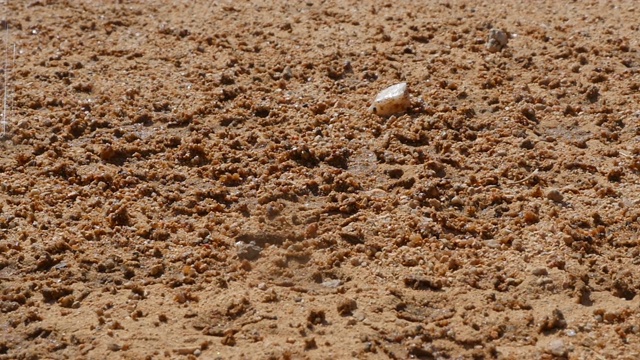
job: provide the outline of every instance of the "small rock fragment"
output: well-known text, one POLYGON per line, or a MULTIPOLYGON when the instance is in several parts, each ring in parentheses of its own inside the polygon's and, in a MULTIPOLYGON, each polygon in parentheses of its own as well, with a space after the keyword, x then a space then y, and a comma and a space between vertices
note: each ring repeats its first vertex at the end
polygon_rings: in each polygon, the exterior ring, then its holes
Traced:
POLYGON ((242 259, 250 260, 254 260, 258 258, 262 250, 261 246, 256 245, 255 242, 245 243, 241 241, 235 242, 238 257, 242 259))
POLYGON ((361 231, 355 231, 351 232, 340 232, 339 235, 342 239, 349 243, 353 245, 362 244, 364 243, 364 236, 361 231))
POLYGON ((586 97, 589 102, 593 103, 597 102, 600 96, 599 89, 597 86, 592 86, 586 93, 586 97))
POLYGON ((488 51, 494 53, 500 51, 507 45, 508 41, 508 34, 502 30, 493 28, 489 32, 488 39, 485 45, 488 51))
POLYGON ((236 345, 236 340, 232 333, 228 333, 221 341, 221 342, 223 345, 232 347, 236 345))
POLYGON ((562 312, 558 309, 554 309, 551 316, 545 316, 540 324, 539 329, 541 333, 558 329, 563 329, 567 327, 567 323, 562 312))
POLYGON ((333 280, 329 280, 322 282, 322 286, 329 288, 338 288, 341 284, 342 286, 342 281, 339 279, 331 279, 333 280))
POLYGON ((485 245, 490 248, 495 249, 499 248, 501 246, 500 242, 494 239, 491 239, 484 242, 485 245))
POLYGON ((223 337, 225 336, 225 330, 226 330, 223 326, 219 325, 217 325, 213 326, 205 327, 202 332, 203 334, 208 336, 223 337))
POLYGON ((73 304, 75 301, 75 297, 72 295, 68 295, 63 297, 58 300, 58 304, 62 307, 67 308, 71 308, 73 304))
POLYGON ((155 277, 161 276, 164 272, 164 265, 162 264, 158 264, 154 265, 150 268, 149 273, 150 276, 155 277))
POLYGON ((521 148, 529 150, 533 149, 535 145, 530 139, 525 139, 520 145, 521 148))
POLYGON ((567 348, 563 340, 561 339, 555 339, 550 342, 547 347, 547 352, 557 357, 562 357, 566 356, 567 352, 567 348))
POLYGON ((540 268, 535 268, 532 270, 532 274, 536 276, 544 276, 548 275, 548 273, 547 269, 543 267, 538 267, 540 268))
POLYGON ((192 347, 187 347, 185 348, 181 348, 175 349, 172 351, 176 354, 186 356, 184 355, 189 355, 194 354, 196 350, 200 350, 198 348, 192 347))
POLYGON ((316 343, 315 338, 304 339, 304 351, 316 349, 317 348, 317 344, 316 343))
POLYGON ((406 287, 409 287, 415 289, 431 290, 436 291, 442 289, 444 285, 442 280, 429 277, 421 275, 409 275, 405 276, 403 280, 406 287))
POLYGON ((357 309, 357 304, 355 300, 348 298, 344 298, 338 303, 337 307, 338 313, 342 316, 347 316, 352 315, 352 312, 357 309))
POLYGON ((403 82, 389 87, 381 91, 376 97, 369 109, 374 114, 384 117, 403 112, 409 108, 411 104, 407 88, 407 83, 403 82))
POLYGON ((313 325, 317 325, 326 323, 326 316, 324 310, 319 309, 315 309, 310 311, 308 316, 307 319, 307 325, 310 329, 313 325))
POLYGON ((547 199, 554 201, 552 202, 561 203, 563 200, 563 195, 556 189, 552 189, 548 191, 546 195, 547 199))
POLYGON ((282 76, 285 80, 289 80, 293 77, 293 73, 291 68, 292 67, 286 66, 282 72, 282 76))
POLYGON ((21 305, 17 302, 13 301, 4 301, 0 302, 0 312, 5 313, 11 312, 17 310, 20 306, 21 305))

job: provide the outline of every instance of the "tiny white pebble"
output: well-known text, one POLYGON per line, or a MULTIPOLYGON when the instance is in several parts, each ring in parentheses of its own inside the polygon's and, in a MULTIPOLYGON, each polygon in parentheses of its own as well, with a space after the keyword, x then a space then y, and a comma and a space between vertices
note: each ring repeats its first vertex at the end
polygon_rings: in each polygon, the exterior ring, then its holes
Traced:
POLYGON ((380 116, 389 116, 398 113, 404 112, 411 105, 409 95, 407 89, 407 83, 403 82, 389 87, 381 91, 376 97, 369 109, 373 113, 380 116))

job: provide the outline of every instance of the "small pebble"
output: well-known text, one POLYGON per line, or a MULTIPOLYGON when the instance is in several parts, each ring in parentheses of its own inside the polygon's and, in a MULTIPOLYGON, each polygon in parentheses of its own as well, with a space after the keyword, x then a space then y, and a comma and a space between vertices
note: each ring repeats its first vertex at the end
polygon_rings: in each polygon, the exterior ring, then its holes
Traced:
POLYGON ((342 281, 338 279, 334 279, 332 280, 328 280, 323 282, 322 285, 329 288, 335 288, 339 287, 342 283, 342 281))
POLYGON ((292 78, 293 77, 293 73, 290 67, 288 66, 286 66, 282 72, 282 75, 284 79, 288 80, 292 78))
POLYGON ((409 108, 411 104, 407 88, 407 83, 403 82, 389 87, 381 91, 376 97, 369 109, 374 114, 385 117, 404 112, 409 108))
POLYGON ((488 51, 494 53, 500 51, 507 45, 508 41, 508 34, 502 30, 493 28, 489 32, 488 39, 485 45, 488 51))
POLYGON ((156 264, 151 267, 149 271, 149 275, 155 277, 162 275, 164 271, 164 266, 161 264, 156 264))
POLYGON ((357 309, 357 304, 355 300, 349 298, 345 298, 338 302, 337 309, 338 313, 342 316, 345 316, 352 315, 352 312, 357 309))
POLYGON ((250 260, 254 260, 258 258, 262 250, 261 246, 257 246, 254 242, 248 244, 241 241, 235 243, 237 254, 240 259, 250 260))
POLYGON ((494 239, 485 241, 485 244, 487 247, 495 249, 500 247, 500 243, 496 240, 492 240, 494 239))
POLYGON ((533 149, 535 145, 530 139, 525 139, 520 145, 520 147, 528 150, 533 149))
POLYGON ((174 352, 175 353, 181 355, 188 355, 195 354, 196 351, 200 351, 198 350, 200 349, 187 347, 188 348, 182 348, 173 350, 174 352))
POLYGON ((557 203, 561 203, 563 200, 563 195, 556 189, 552 189, 548 191, 546 195, 547 199, 557 203))
POLYGON ((550 342, 547 347, 547 352, 553 355, 558 357, 562 357, 566 355, 567 351, 566 345, 565 344, 563 340, 559 339, 555 339, 550 342))
POLYGON ((535 268, 532 270, 532 274, 536 276, 544 276, 548 275, 548 272, 546 268, 535 268))

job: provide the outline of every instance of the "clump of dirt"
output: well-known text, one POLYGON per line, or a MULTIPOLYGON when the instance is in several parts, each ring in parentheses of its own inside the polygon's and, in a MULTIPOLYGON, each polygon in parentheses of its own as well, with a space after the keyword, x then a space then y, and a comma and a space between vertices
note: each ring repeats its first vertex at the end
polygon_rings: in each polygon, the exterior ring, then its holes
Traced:
POLYGON ((412 358, 639 358, 640 224, 640 114, 637 7, 633 1, 561 4, 555 1, 483 3, 461 1, 418 4, 344 1, 285 3, 267 1, 223 2, 133 1, 117 2, 5 2, 10 43, 1 35, 2 49, 16 47, 16 56, 6 71, 10 118, 0 147, 0 358, 412 358), (411 101, 406 111, 382 118, 367 110, 381 88, 407 82, 411 101), (490 29, 500 29, 509 42, 493 53, 485 47, 490 29))

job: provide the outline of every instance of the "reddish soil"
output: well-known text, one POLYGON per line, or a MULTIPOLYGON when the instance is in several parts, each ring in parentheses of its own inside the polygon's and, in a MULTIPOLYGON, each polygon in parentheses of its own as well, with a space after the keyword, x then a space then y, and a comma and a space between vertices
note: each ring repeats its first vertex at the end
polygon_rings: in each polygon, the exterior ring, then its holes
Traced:
POLYGON ((0 359, 143 359, 180 358, 227 359, 408 359, 640 359, 640 74, 638 6, 637 1, 422 1, 267 1, 24 1, 3 1, 10 42, 2 35, 1 49, 8 51, 8 127, 0 145, 0 359), (383 118, 366 111, 380 89, 407 81, 412 99, 408 112, 383 118), (484 46, 492 27, 509 32, 509 45, 494 53, 484 46))

